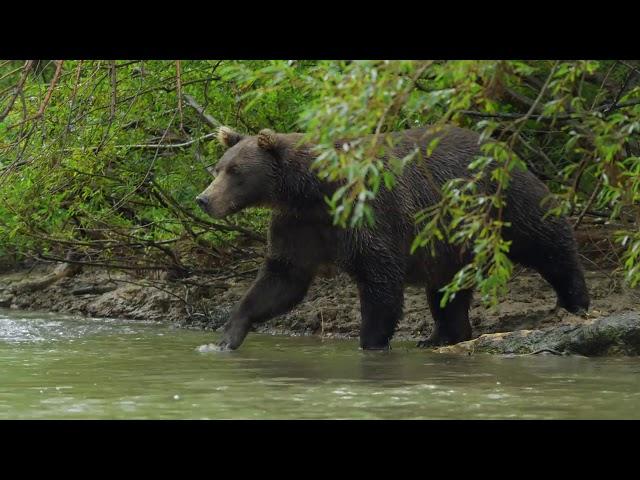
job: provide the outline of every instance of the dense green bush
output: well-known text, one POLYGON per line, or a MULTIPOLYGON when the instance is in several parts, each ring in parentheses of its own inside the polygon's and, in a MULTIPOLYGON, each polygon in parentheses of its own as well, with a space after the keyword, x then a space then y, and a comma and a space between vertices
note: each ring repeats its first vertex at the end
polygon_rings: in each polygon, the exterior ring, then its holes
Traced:
POLYGON ((0 256, 59 258, 71 250, 81 253, 86 261, 122 266, 153 267, 165 265, 182 272, 222 265, 234 251, 263 235, 267 212, 257 210, 244 213, 228 223, 211 221, 197 210, 192 199, 209 181, 204 167, 222 154, 214 139, 214 126, 224 123, 249 134, 266 127, 282 132, 301 131, 318 147, 317 173, 324 178, 344 180, 344 186, 327 203, 337 225, 364 228, 375 221, 368 204, 381 187, 393 188, 395 177, 407 162, 424 160, 414 154, 384 166, 376 156, 385 146, 384 132, 447 121, 480 131, 487 142, 470 172, 471 181, 452 181, 444 187, 441 203, 416 217, 422 229, 413 248, 427 248, 437 238, 473 247, 476 259, 456 276, 444 297, 475 284, 486 302, 496 301, 513 269, 506 255, 509 245, 501 238, 503 194, 513 168, 531 168, 553 191, 554 213, 569 214, 578 229, 590 217, 616 231, 610 247, 631 286, 640 283, 640 234, 638 230, 640 183, 640 61, 602 61, 50 61, 0 61, 0 256), (476 181, 487 169, 499 186, 495 195, 477 191, 476 181), (336 138, 362 138, 367 139, 351 143, 347 151, 332 147, 336 138))

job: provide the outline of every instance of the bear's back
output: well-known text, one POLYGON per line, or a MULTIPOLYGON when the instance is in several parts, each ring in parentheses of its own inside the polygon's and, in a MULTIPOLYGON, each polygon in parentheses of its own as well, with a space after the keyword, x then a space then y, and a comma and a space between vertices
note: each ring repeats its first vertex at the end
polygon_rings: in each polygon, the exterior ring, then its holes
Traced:
POLYGON ((392 149, 384 158, 386 164, 411 156, 411 158, 406 164, 401 173, 396 179, 396 184, 392 190, 382 188, 376 199, 376 210, 396 211, 396 220, 413 226, 415 222, 415 214, 440 200, 441 187, 448 181, 454 178, 471 178, 471 173, 467 167, 480 152, 478 134, 472 131, 452 126, 446 125, 438 128, 418 128, 392 133, 393 140, 392 149))
MULTIPOLYGON (((418 153, 408 162, 396 180, 396 186, 390 190, 382 187, 374 201, 374 209, 379 222, 387 225, 388 229, 401 232, 407 242, 413 239, 417 231, 414 215, 441 200, 441 188, 447 181, 457 178, 470 179, 477 173, 469 168, 470 163, 482 153, 480 147, 480 136, 475 132, 462 128, 446 125, 438 128, 418 128, 392 133, 394 139, 392 151, 385 158, 386 163, 391 161, 390 156, 400 159, 409 155, 417 149, 418 153), (437 138, 437 143, 431 143, 437 138)), ((549 193, 548 189, 537 177, 527 170, 516 168, 511 172, 511 179, 506 192, 507 207, 505 213, 506 220, 519 219, 523 229, 534 228, 542 219, 547 209, 541 205, 542 201, 549 193)), ((480 181, 480 190, 490 194, 494 192, 496 187, 494 182, 480 181)))

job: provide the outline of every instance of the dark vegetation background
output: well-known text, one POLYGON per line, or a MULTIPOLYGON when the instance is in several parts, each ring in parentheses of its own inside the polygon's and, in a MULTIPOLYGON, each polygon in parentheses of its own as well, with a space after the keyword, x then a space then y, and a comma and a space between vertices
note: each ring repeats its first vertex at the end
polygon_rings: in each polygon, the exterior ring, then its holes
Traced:
POLYGON ((476 261, 459 273, 450 286, 451 292, 475 283, 485 301, 495 301, 513 271, 501 235, 500 217, 487 214, 502 209, 501 193, 507 186, 512 168, 529 168, 548 185, 555 197, 554 213, 569 215, 583 246, 585 267, 617 269, 633 287, 640 281, 640 60, 585 61, 274 61, 0 60, 0 264, 5 268, 36 262, 70 261, 144 273, 156 270, 168 271, 175 278, 201 273, 243 271, 242 264, 260 256, 269 212, 255 208, 225 221, 213 221, 201 212, 193 200, 211 181, 206 168, 223 154, 215 138, 215 128, 224 124, 251 135, 266 127, 282 132, 303 131, 318 145, 317 174, 346 183, 327 203, 336 223, 348 227, 375 222, 367 203, 382 186, 393 188, 394 178, 407 161, 422 161, 414 155, 393 161, 387 169, 375 157, 384 144, 383 132, 446 122, 478 130, 489 142, 470 173, 477 176, 493 160, 490 173, 500 187, 494 196, 474 190, 474 181, 452 182, 444 188, 442 202, 416 219, 424 227, 413 246, 426 249, 435 238, 467 244, 476 251, 476 261), (372 140, 354 142, 348 151, 333 150, 334 138, 356 138, 371 134, 372 140))

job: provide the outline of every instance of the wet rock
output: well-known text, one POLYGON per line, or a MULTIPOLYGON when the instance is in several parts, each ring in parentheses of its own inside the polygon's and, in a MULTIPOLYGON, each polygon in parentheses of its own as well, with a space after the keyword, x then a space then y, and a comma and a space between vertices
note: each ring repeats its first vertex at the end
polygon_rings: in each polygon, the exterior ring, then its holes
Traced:
POLYGON ((640 312, 626 312, 600 318, 595 320, 576 325, 563 325, 537 330, 521 330, 503 333, 486 334, 472 340, 451 346, 436 348, 439 353, 460 353, 465 354, 482 353, 505 354, 536 354, 542 352, 589 356, 634 355, 640 355, 640 312))
POLYGON ((149 320, 162 320, 172 305, 172 297, 166 292, 152 288, 144 288, 137 286, 129 286, 119 288, 103 294, 87 305, 86 310, 88 314, 97 317, 109 316, 114 317, 131 318, 149 320))

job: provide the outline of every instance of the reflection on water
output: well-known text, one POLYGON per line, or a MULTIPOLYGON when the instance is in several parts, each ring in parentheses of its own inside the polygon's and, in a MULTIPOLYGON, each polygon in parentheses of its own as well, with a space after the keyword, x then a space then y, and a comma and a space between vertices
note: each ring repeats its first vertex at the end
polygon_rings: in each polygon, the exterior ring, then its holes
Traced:
POLYGON ((0 310, 0 418, 407 418, 640 418, 640 358, 596 359, 534 356, 518 357, 480 355, 468 357, 428 353, 406 343, 395 342, 391 352, 359 352, 356 341, 323 341, 318 338, 289 338, 251 334, 240 351, 199 353, 197 347, 213 340, 211 333, 171 329, 167 325, 129 321, 84 319, 53 314, 18 313, 0 310))

